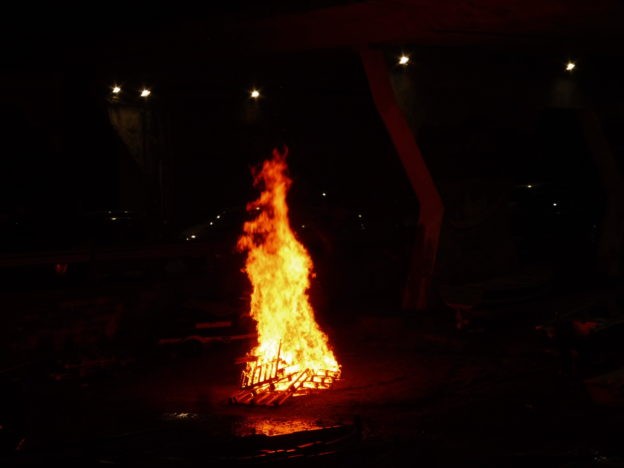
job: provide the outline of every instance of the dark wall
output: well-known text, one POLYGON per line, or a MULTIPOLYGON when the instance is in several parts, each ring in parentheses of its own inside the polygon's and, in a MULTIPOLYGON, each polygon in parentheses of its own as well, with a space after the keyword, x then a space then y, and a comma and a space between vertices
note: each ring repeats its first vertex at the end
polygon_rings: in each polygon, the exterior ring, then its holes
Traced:
POLYGON ((394 66, 392 73, 396 93, 410 121, 445 204, 445 217, 438 262, 438 275, 442 281, 472 281, 515 271, 528 265, 540 263, 556 269, 591 267, 597 227, 604 205, 603 187, 595 163, 586 143, 578 112, 583 109, 596 109, 594 94, 604 94, 604 87, 613 87, 614 81, 591 65, 604 62, 598 58, 581 59, 574 73, 565 72, 566 56, 549 53, 522 53, 505 50, 456 48, 431 48, 414 51, 408 68, 394 66))
MULTIPOLYGON (((148 66, 142 71, 122 66, 70 67, 63 73, 5 75, 4 86, 13 90, 2 98, 5 106, 3 133, 5 144, 2 207, 7 216, 25 210, 81 212, 123 207, 128 187, 140 192, 145 186, 128 178, 129 155, 106 117, 110 86, 116 81, 133 94, 143 85, 152 88, 151 108, 166 192, 170 239, 180 239, 180 232, 230 208, 242 213, 244 204, 255 197, 250 168, 269 156, 274 146, 287 144, 291 152, 289 163, 294 183, 291 195, 293 220, 320 258, 328 252, 345 257, 325 262, 327 270, 338 279, 361 272, 352 265, 382 265, 368 270, 397 272, 393 283, 401 283, 418 213, 418 204, 370 96, 366 79, 356 52, 348 50, 269 55, 246 61, 199 60, 193 64, 148 66), (254 102, 247 93, 256 86, 262 97, 254 102)), ((489 50, 481 48, 420 48, 412 48, 409 67, 391 66, 395 89, 447 207, 437 274, 445 280, 462 281, 512 270, 530 262, 568 263, 570 248, 582 252, 582 258, 590 259, 604 195, 576 111, 592 107, 599 115, 616 156, 622 158, 622 142, 618 130, 624 102, 608 57, 582 56, 572 75, 563 69, 568 57, 550 53, 489 50)), ((388 49, 390 64, 401 51, 388 49)), ((229 234, 233 237, 239 224, 233 224, 229 234)), ((368 289, 353 286, 355 295, 368 289)), ((377 281, 369 277, 354 285, 377 281)), ((348 290, 347 283, 335 287, 348 290)))

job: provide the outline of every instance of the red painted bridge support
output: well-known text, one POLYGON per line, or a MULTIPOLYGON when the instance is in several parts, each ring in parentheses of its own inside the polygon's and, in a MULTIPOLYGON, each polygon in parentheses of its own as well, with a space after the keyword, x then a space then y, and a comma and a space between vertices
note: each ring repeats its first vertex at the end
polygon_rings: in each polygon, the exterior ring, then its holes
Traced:
POLYGON ((362 48, 360 54, 367 76, 374 103, 385 125, 419 201, 420 209, 417 234, 403 297, 403 309, 425 310, 430 302, 430 285, 435 263, 444 211, 443 203, 421 153, 412 131, 398 103, 392 87, 386 60, 382 51, 368 48, 362 48))

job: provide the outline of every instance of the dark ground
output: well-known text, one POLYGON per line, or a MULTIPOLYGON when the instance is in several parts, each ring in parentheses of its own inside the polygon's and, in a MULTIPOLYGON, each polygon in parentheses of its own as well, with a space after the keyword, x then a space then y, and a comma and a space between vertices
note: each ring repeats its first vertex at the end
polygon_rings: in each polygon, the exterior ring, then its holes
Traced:
POLYGON ((221 466, 257 464, 349 466, 624 466, 621 430, 624 419, 623 407, 595 404, 583 381, 587 370, 565 360, 552 342, 535 329, 534 322, 553 317, 553 310, 567 310, 582 303, 607 301, 613 294, 605 290, 553 296, 492 310, 489 317, 506 316, 504 323, 492 320, 456 329, 451 311, 439 312, 433 317, 366 315, 328 330, 343 368, 343 377, 333 389, 314 395, 291 399, 279 408, 229 406, 227 397, 235 390, 240 370, 233 360, 246 352, 250 343, 243 341, 207 345, 202 348, 155 347, 135 362, 83 377, 50 379, 34 363, 7 372, 18 382, 26 409, 25 437, 17 452, 6 452, 0 459, 0 466, 115 466, 221 466), (339 442, 306 452, 301 446, 324 438, 335 439, 342 436, 339 442), (290 447, 291 452, 268 453, 275 444, 290 447))

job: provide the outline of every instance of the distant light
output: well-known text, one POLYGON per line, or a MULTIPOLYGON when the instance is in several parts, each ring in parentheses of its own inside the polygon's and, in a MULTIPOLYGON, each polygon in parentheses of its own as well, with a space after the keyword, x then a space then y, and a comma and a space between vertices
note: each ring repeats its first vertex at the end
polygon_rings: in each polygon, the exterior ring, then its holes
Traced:
POLYGON ((121 92, 121 88, 118 86, 116 85, 112 87, 112 93, 115 94, 119 94, 121 92))
POLYGON ((193 239, 197 238, 196 237, 196 235, 192 234, 190 237, 193 239))
POLYGON ((220 217, 222 216, 218 215, 217 214, 216 219, 220 219, 220 217))
POLYGON ((362 214, 358 214, 358 218, 362 218, 362 214))
POLYGON ((208 224, 212 226, 213 224, 212 220, 211 222, 208 224))
POLYGON ((169 420, 174 419, 195 419, 198 417, 198 413, 191 413, 182 412, 178 413, 164 413, 163 416, 167 419, 169 420))
POLYGON ((409 57, 405 55, 401 55, 399 58, 399 62, 397 62, 401 65, 407 65, 409 62, 409 57))
POLYGON ((323 197, 326 197, 327 195, 324 191, 322 194, 323 197))
POLYGON ((558 205, 555 201, 552 205, 555 207, 559 206, 558 205))
POLYGON ((570 61, 566 64, 566 71, 571 71, 575 69, 576 65, 574 62, 570 61))
POLYGON ((305 225, 301 225, 301 228, 304 229, 305 229, 306 226, 305 225))
POLYGON ((260 207, 256 207, 256 211, 259 211, 260 209, 260 207))
POLYGON ((529 184, 525 187, 528 188, 530 189, 533 188, 533 185, 529 184))
POLYGON ((114 217, 109 218, 113 221, 118 220, 116 219, 118 218, 114 217))
POLYGON ((260 93, 257 89, 253 89, 250 93, 250 97, 254 99, 258 99, 260 97, 260 93))
POLYGON ((141 91, 140 96, 146 98, 150 96, 151 95, 151 91, 149 89, 145 88, 142 90, 141 91))

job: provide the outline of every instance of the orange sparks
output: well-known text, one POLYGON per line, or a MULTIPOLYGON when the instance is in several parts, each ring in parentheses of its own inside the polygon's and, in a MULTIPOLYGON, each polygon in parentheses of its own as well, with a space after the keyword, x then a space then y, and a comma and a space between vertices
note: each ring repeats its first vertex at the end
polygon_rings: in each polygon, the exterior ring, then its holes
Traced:
POLYGON ((258 391, 282 391, 293 387, 293 382, 297 382, 298 394, 305 388, 328 388, 339 375, 340 367, 328 343, 328 338, 315 321, 314 314, 308 295, 313 264, 305 248, 296 238, 291 228, 288 216, 287 193, 292 182, 286 174, 287 168, 286 162, 287 148, 282 153, 276 149, 273 153, 273 158, 264 162, 259 172, 255 174, 254 186, 264 188, 260 197, 247 205, 248 212, 256 216, 244 224, 244 233, 238 241, 238 249, 247 252, 245 269, 253 288, 251 299, 251 315, 257 323, 258 344, 250 353, 250 360, 243 374, 242 388, 260 385, 258 391))

